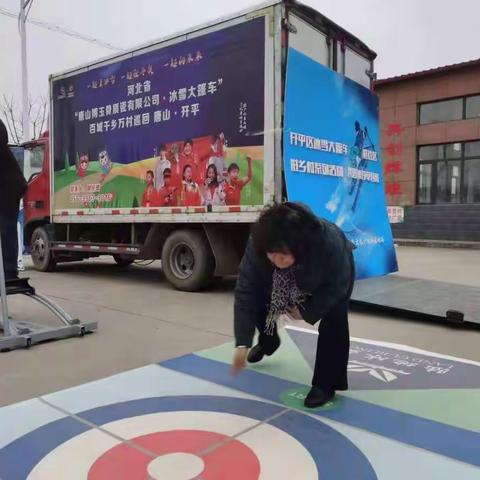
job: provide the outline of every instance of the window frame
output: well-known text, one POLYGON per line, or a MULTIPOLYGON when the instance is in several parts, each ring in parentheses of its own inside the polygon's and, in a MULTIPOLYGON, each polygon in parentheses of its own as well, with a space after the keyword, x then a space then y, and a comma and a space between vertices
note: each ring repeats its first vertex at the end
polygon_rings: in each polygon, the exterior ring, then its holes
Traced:
POLYGON ((475 94, 445 98, 427 102, 422 102, 417 104, 417 126, 423 126, 432 125, 442 123, 449 123, 454 121, 471 120, 479 119, 480 115, 473 117, 467 117, 467 100, 476 97, 480 97, 480 92, 475 94), (427 105, 431 105, 444 102, 453 101, 456 100, 462 100, 462 114, 461 118, 452 120, 438 121, 429 122, 425 123, 421 123, 421 110, 422 106, 427 105))
POLYGON ((429 102, 423 102, 418 104, 417 113, 417 125, 421 126, 432 125, 442 123, 448 123, 454 121, 460 121, 465 119, 466 102, 465 97, 451 97, 453 98, 441 99, 429 102), (462 111, 461 118, 450 120, 437 121, 422 123, 421 120, 421 110, 422 106, 448 102, 450 101, 454 101, 457 100, 462 100, 462 111))
POLYGON ((479 94, 469 95, 464 97, 464 119, 469 120, 479 119, 480 118, 480 114, 476 116, 467 116, 467 103, 469 99, 478 97, 480 100, 480 92, 479 94))
POLYGON ((470 160, 480 159, 480 155, 466 156, 466 143, 480 142, 480 138, 479 140, 460 142, 452 142, 441 144, 432 144, 417 146, 416 163, 416 174, 415 197, 416 205, 480 205, 480 202, 472 203, 466 203, 467 197, 465 171, 465 163, 470 160), (443 163, 447 164, 451 161, 456 161, 460 162, 460 203, 442 203, 437 201, 437 196, 438 164, 443 163), (428 164, 432 165, 431 187, 431 202, 426 202, 420 203, 420 192, 419 188, 420 168, 423 164, 428 164), (433 147, 441 147, 443 153, 442 156, 436 159, 420 160, 420 149, 423 147, 433 147), (460 143, 461 149, 460 156, 454 157, 446 155, 448 145, 452 145, 460 143))
POLYGON ((466 184, 464 183, 467 179, 465 175, 464 174, 467 163, 475 161, 479 161, 480 163, 480 156, 473 156, 471 157, 465 157, 463 161, 462 168, 462 204, 469 205, 479 205, 480 203, 480 202, 467 203, 466 201, 467 197, 468 191, 466 184))

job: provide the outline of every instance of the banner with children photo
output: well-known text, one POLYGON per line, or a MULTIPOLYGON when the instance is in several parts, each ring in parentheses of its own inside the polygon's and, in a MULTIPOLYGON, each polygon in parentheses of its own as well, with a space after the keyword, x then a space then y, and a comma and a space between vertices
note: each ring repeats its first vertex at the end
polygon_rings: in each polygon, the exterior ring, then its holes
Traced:
POLYGON ((111 209, 197 207, 252 206, 263 205, 264 178, 265 38, 265 19, 258 18, 227 28, 68 77, 53 81, 53 116, 54 210, 111 209))

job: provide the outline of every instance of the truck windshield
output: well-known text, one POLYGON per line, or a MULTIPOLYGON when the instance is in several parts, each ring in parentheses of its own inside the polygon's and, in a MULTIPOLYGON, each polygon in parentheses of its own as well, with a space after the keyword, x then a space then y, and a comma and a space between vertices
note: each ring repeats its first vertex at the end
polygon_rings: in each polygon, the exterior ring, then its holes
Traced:
POLYGON ((24 163, 23 172, 26 179, 30 179, 32 175, 42 172, 43 163, 44 159, 44 146, 40 145, 29 149, 25 149, 24 156, 24 163))
POLYGON ((23 173, 24 171, 24 148, 19 146, 10 146, 11 151, 15 157, 20 168, 23 173))

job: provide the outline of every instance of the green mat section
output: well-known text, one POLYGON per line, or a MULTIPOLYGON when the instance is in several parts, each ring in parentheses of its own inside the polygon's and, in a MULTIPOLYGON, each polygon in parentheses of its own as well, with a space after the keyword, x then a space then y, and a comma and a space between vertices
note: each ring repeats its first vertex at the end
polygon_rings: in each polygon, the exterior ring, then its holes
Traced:
MULTIPOLYGON (((340 392, 340 396, 348 397, 423 418, 480 433, 480 389, 409 389, 403 390, 393 389, 391 390, 351 390, 344 392, 340 392)), ((282 345, 272 357, 265 357, 260 363, 247 367, 252 370, 286 380, 308 386, 311 384, 312 370, 296 345, 287 333, 283 329, 280 333, 282 345)), ((230 364, 234 353, 234 347, 233 342, 196 353, 205 358, 225 363, 230 364)))
MULTIPOLYGON (((290 381, 307 385, 311 385, 312 375, 312 371, 295 344, 285 332, 280 333, 282 343, 279 349, 270 357, 265 357, 259 364, 251 365, 248 368, 257 372, 270 375, 290 381)), ((212 360, 230 364, 234 353, 234 343, 228 343, 214 348, 198 352, 196 354, 205 358, 212 360)))

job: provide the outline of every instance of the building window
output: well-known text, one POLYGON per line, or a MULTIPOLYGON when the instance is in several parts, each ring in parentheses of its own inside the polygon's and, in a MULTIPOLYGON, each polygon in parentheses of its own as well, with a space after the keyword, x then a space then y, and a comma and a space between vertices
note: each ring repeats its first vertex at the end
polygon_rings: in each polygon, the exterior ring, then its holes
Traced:
POLYGON ((441 101, 432 103, 420 104, 420 125, 442 122, 446 122, 456 120, 461 120, 463 117, 463 99, 452 99, 454 100, 441 101))
POLYGON ((432 189, 432 171, 433 165, 430 163, 424 163, 419 165, 418 190, 418 200, 420 204, 428 204, 432 203, 432 197, 431 199, 432 189))
POLYGON ((448 204, 471 203, 480 203, 480 141, 459 143, 424 146, 418 148, 418 165, 417 198, 419 204, 448 204))
POLYGON ((480 158, 478 159, 471 159, 465 160, 464 172, 465 182, 464 186, 465 190, 465 203, 480 203, 480 158))
POLYGON ((477 142, 469 142, 465 143, 465 156, 468 157, 476 157, 480 158, 480 141, 475 141, 477 142))
POLYGON ((480 95, 469 97, 466 100, 466 118, 468 119, 480 117, 480 95))
POLYGON ((419 124, 422 125, 458 120, 471 119, 480 117, 480 95, 476 95, 465 97, 420 104, 419 107, 419 124))
POLYGON ((419 161, 434 160, 444 159, 444 145, 434 145, 430 146, 426 146, 420 147, 419 152, 419 161))

